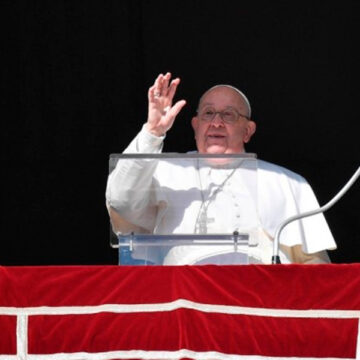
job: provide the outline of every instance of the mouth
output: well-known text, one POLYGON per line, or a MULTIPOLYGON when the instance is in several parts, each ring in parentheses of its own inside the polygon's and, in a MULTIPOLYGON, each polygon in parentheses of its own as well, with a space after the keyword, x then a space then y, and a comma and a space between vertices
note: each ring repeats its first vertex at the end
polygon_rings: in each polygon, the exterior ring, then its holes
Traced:
POLYGON ((212 134, 208 135, 208 138, 211 139, 221 139, 225 138, 225 135, 217 134, 212 134))

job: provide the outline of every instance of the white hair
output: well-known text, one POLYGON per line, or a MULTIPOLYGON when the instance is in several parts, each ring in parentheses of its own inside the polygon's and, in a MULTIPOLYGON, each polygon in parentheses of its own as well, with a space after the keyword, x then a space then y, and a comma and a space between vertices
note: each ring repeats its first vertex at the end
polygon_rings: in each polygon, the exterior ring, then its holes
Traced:
POLYGON ((210 91, 219 87, 226 87, 231 89, 235 91, 239 94, 246 104, 248 109, 248 116, 251 117, 251 106, 249 101, 245 94, 241 91, 235 87, 231 85, 225 84, 220 84, 216 85, 207 90, 201 97, 199 101, 199 106, 204 96, 210 91))

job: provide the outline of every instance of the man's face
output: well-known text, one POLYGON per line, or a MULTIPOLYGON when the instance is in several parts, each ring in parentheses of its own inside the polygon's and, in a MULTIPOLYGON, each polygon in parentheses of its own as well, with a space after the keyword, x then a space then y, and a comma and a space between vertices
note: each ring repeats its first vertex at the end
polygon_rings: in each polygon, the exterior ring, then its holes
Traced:
POLYGON ((216 114, 212 121, 205 121, 201 118, 201 114, 209 109, 216 112, 229 110, 231 111, 236 110, 239 114, 248 115, 248 109, 247 105, 241 96, 233 89, 226 87, 219 87, 206 92, 199 105, 198 115, 192 119, 192 124, 195 134, 196 143, 199 153, 220 154, 225 154, 240 153, 244 152, 244 144, 248 142, 256 129, 255 123, 239 115, 234 123, 227 123, 222 120, 219 114, 216 114))

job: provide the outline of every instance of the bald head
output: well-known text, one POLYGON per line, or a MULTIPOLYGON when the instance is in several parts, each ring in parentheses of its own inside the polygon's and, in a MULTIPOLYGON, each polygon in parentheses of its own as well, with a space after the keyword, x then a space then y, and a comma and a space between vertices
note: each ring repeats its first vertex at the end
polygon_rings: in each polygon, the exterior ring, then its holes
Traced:
POLYGON ((198 104, 198 109, 201 107, 204 100, 209 93, 219 90, 224 89, 227 92, 235 94, 238 98, 239 102, 246 111, 244 114, 245 115, 250 118, 251 118, 251 106, 249 101, 245 94, 234 86, 225 84, 220 84, 212 87, 205 92, 201 97, 198 104))

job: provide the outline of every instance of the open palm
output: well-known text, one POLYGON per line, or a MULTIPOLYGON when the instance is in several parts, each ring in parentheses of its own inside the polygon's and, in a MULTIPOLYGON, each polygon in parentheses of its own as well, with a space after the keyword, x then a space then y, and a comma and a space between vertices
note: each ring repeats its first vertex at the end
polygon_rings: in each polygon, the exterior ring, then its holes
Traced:
POLYGON ((186 100, 180 100, 173 105, 173 100, 177 87, 180 82, 180 78, 173 79, 169 85, 171 75, 169 72, 164 75, 160 74, 155 81, 153 86, 151 86, 148 92, 148 99, 149 103, 148 112, 147 129, 153 134, 157 136, 162 136, 171 128, 177 115, 186 103, 186 100))

